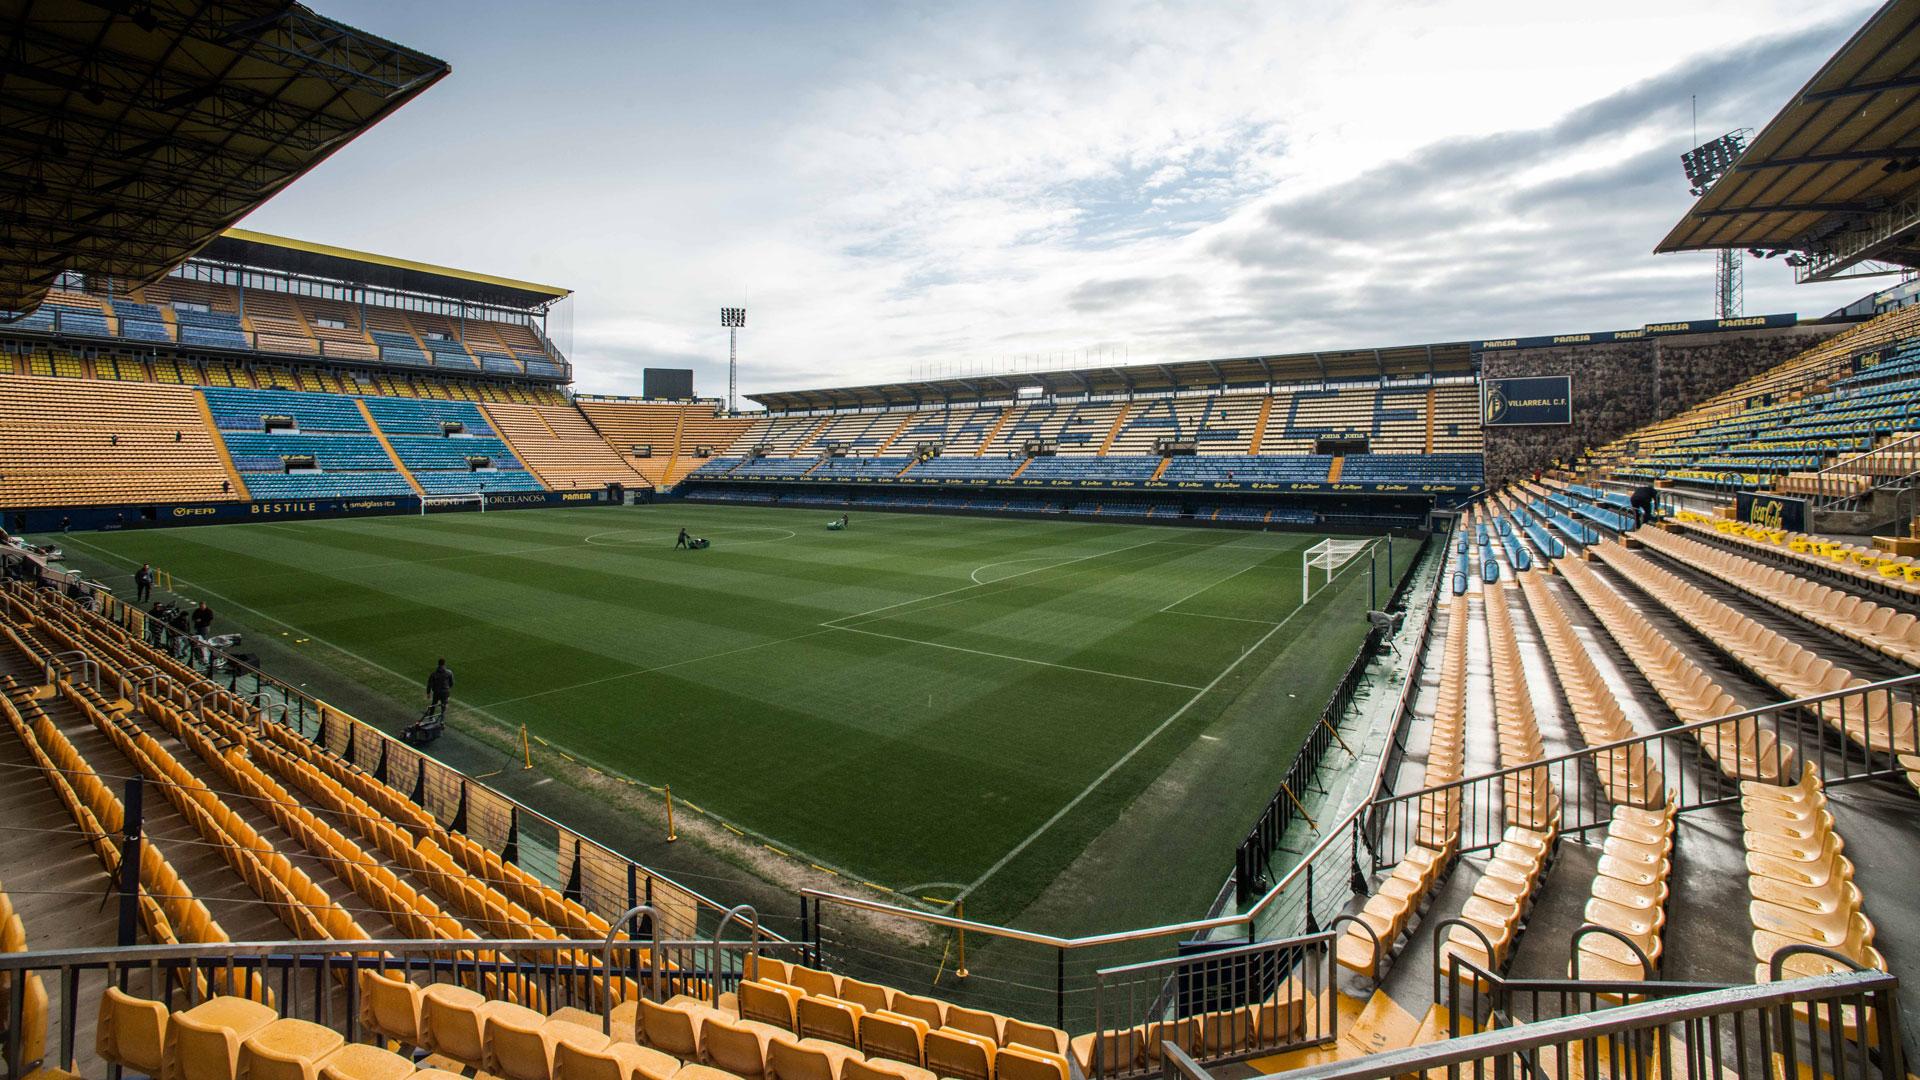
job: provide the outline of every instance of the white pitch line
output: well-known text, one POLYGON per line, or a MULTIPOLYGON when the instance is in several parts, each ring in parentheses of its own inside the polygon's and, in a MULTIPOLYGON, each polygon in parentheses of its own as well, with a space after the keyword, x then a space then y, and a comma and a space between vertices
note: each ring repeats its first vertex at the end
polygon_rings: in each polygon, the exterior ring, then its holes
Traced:
MULTIPOLYGON (((1205 585, 1159 609, 1161 613, 1168 613, 1191 599, 1215 588, 1257 567, 1265 565, 1271 557, 1272 552, 1267 552, 1258 560, 1212 583, 1205 585)), ((1231 542, 1221 547, 1233 547, 1231 542)), ((1196 614, 1198 613, 1176 612, 1182 614, 1196 614)))
POLYGON ((833 618, 822 622, 820 626, 832 626, 851 620, 909 605, 948 596, 993 584, 997 584, 1060 566, 1064 566, 1161 542, 1157 540, 1150 539, 1139 543, 1069 559, 1002 577, 989 582, 977 582, 936 593, 901 601, 860 612, 833 618))
MULTIPOLYGON (((963 899, 984 884, 1061 820, 1228 676, 1249 656, 1260 648, 1292 618, 1305 608, 1309 601, 1304 598, 1299 605, 1239 656, 1162 722, 1017 845, 1005 854, 954 898, 963 899)), ((1357 560, 1350 560, 1333 573, 1336 580, 1349 566, 1356 565, 1357 560)))
MULTIPOLYGON (((252 613, 263 621, 306 636, 312 641, 408 684, 420 684, 420 679, 403 674, 365 656, 300 627, 286 622, 207 587, 176 575, 175 583, 184 585, 196 592, 220 601, 228 607, 252 613)), ((107 558, 135 566, 132 560, 69 535, 63 542, 72 543, 96 552, 107 558)), ((456 709, 466 709, 487 717, 504 726, 510 726, 507 721, 483 707, 462 702, 454 704, 456 709)))
POLYGON ((1198 617, 1268 626, 1275 625, 1275 620, 1267 620, 1200 612, 1176 610, 1164 607, 1160 612, 1187 616, 1198 617))
POLYGON ((1064 664, 943 643, 876 632, 855 627, 834 626, 829 629, 867 635, 905 643, 949 650, 1017 662, 1108 677, 1190 690, 1199 689, 1193 685, 1064 664))
POLYGON ((488 708, 514 703, 649 674, 681 666, 724 657, 821 635, 829 629, 823 627, 792 636, 774 639, 712 653, 705 654, 646 668, 539 691, 517 697, 499 700, 489 703, 488 708))

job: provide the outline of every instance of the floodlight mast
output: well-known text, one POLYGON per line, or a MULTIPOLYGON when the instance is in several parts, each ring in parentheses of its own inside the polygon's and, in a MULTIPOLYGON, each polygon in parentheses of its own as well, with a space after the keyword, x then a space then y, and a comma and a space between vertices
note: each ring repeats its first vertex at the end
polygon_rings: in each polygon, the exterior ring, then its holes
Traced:
POLYGON ((737 412, 737 334, 739 328, 744 328, 746 311, 743 307, 722 307, 721 312, 721 325, 729 330, 728 412, 732 414, 737 412))
MULTIPOLYGON (((1750 129, 1735 130, 1699 146, 1682 155, 1683 171, 1690 186, 1690 193, 1697 198, 1702 197, 1731 169, 1744 150, 1750 129)), ((1715 289, 1715 315, 1722 319, 1739 317, 1743 308, 1743 266, 1738 249, 1728 248, 1716 252, 1715 289)))

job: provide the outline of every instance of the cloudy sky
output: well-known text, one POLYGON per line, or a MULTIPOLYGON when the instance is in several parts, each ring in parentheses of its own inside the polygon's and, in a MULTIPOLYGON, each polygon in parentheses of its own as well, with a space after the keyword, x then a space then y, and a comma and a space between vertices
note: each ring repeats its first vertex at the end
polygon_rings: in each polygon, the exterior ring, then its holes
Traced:
MULTIPOLYGON (((694 366, 699 392, 724 395, 726 342, 716 308, 744 302, 742 392, 903 378, 913 374, 1199 357, 1618 328, 1711 314, 1712 256, 1649 254, 1689 201, 1677 157, 1698 138, 1763 124, 1873 10, 1870 4, 1808 0, 1619 0, 1603 5, 1531 1, 1150 3, 1127 0, 988 0, 958 4, 569 2, 316 0, 319 11, 450 60, 454 74, 253 215, 246 227, 572 287, 573 357, 582 390, 636 392, 644 365, 694 366)), ((1824 314, 1869 290, 1873 282, 1801 287, 1778 260, 1747 265, 1746 311, 1824 314)))

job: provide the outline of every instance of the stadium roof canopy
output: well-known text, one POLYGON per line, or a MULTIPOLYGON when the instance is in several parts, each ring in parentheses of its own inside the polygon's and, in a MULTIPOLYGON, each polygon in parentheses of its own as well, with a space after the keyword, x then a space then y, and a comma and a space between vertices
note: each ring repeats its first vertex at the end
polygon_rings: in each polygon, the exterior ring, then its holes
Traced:
POLYGON ((1655 252, 1745 248, 1802 254, 1793 260, 1799 281, 1825 280, 1866 261, 1920 267, 1920 112, 1920 0, 1889 0, 1749 143, 1743 152, 1658 245, 1655 252))
POLYGON ((229 229, 199 252, 200 258, 246 267, 328 279, 378 288, 517 309, 539 308, 572 295, 568 289, 238 229, 229 229))
POLYGON ((62 271, 114 276, 138 284, 157 279, 284 187, 449 72, 444 62, 332 21, 287 0, 0 0, 9 48, 0 70, 0 311, 30 311, 62 271))
POLYGON ((1024 393, 1042 397, 1149 393, 1263 386, 1273 383, 1309 383, 1328 379, 1470 374, 1474 360, 1467 342, 1377 349, 1350 350, 1053 371, 1006 373, 903 382, 854 387, 759 393, 748 397, 775 412, 1012 400, 1024 393))

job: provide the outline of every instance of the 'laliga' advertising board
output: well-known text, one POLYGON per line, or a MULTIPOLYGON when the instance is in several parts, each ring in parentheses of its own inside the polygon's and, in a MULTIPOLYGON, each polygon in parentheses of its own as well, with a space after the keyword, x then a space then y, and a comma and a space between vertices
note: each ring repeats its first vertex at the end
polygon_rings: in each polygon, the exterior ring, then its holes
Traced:
POLYGON ((1483 426, 1517 426, 1568 425, 1572 423, 1571 376, 1549 376, 1483 379, 1483 426))

